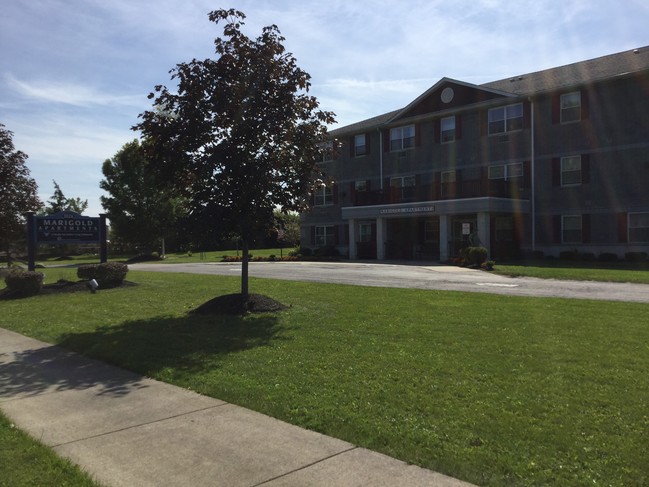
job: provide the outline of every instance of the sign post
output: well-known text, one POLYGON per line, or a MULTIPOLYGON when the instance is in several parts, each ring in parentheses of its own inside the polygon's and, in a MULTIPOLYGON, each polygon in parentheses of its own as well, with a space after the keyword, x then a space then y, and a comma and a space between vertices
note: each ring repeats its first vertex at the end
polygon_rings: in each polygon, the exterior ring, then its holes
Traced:
POLYGON ((100 244, 100 259, 102 263, 107 262, 107 244, 106 215, 102 214, 98 217, 86 217, 72 211, 64 211, 55 214, 43 216, 34 216, 34 214, 28 214, 27 228, 28 234, 28 267, 30 271, 35 270, 35 248, 40 243, 44 243, 56 245, 67 244, 78 244, 89 243, 100 244))

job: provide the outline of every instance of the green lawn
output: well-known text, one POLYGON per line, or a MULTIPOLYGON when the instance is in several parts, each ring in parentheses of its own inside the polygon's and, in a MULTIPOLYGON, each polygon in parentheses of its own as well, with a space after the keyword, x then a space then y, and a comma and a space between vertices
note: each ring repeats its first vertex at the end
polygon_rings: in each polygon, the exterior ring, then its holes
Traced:
POLYGON ((37 442, 15 427, 4 415, 0 414, 0 486, 50 486, 55 487, 68 486, 72 487, 81 486, 98 486, 90 477, 70 462, 59 457, 50 449, 37 442))
POLYGON ((513 277, 534 277, 546 279, 579 280, 614 282, 625 282, 649 284, 649 263, 629 263, 625 262, 613 263, 586 263, 559 261, 540 261, 527 264, 496 264, 493 272, 513 277))
MULTIPOLYGON (((0 303, 1 326, 114 363, 146 375, 229 401, 480 485, 646 485, 649 481, 646 442, 649 432, 649 379, 649 304, 507 297, 494 295, 360 287, 251 279, 251 291, 268 295, 292 307, 279 314, 232 317, 187 315, 188 311, 214 296, 239 291, 239 279, 227 277, 130 272, 128 278, 139 286, 63 296, 42 296, 0 303), (93 309, 92 313, 77 313, 77 309, 93 309)), ((73 269, 48 269, 47 280, 56 280, 73 269)))

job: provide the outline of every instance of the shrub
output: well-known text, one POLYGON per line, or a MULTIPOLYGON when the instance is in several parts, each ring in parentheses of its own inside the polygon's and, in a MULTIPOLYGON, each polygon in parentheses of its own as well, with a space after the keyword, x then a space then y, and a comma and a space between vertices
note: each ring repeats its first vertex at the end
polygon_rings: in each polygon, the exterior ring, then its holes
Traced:
POLYGON ((77 270, 77 275, 80 279, 87 280, 95 279, 101 288, 115 287, 121 285, 128 271, 128 267, 126 264, 117 262, 110 262, 106 263, 81 265, 77 270))
POLYGON ((626 253, 625 254, 625 259, 629 262, 643 262, 647 260, 649 255, 645 252, 628 252, 626 253))
POLYGON ((617 261, 618 257, 617 254, 613 253, 601 253, 598 258, 600 261, 605 262, 612 262, 617 261))
POLYGON ((336 247, 329 245, 330 246, 325 246, 317 248, 314 254, 315 256, 322 257, 338 257, 340 254, 336 247))
POLYGON ((31 295, 38 294, 42 288, 44 275, 42 273, 27 271, 20 269, 13 269, 6 275, 5 280, 6 285, 9 290, 14 293, 27 296, 31 295))
POLYGON ((464 264, 470 266, 481 266, 487 259, 487 249, 483 247, 466 247, 460 251, 460 256, 464 264))
POLYGON ((484 270, 491 271, 492 271, 495 265, 495 261, 491 260, 486 260, 481 266, 484 270))
POLYGON ((539 250, 533 250, 531 254, 532 259, 537 260, 543 260, 545 256, 544 252, 539 250))
POLYGON ((590 252, 582 252, 584 253, 580 253, 579 256, 580 260, 585 261, 595 261, 596 259, 596 257, 594 253, 590 252))
POLYGON ((577 260, 578 258, 578 254, 577 250, 571 250, 569 251, 561 251, 559 254, 559 258, 562 260, 577 260))

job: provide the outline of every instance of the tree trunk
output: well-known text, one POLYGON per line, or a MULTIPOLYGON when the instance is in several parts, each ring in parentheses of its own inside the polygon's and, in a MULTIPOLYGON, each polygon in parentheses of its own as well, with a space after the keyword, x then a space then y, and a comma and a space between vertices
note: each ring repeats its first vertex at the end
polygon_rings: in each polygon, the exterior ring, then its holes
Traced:
POLYGON ((241 290, 241 294, 246 297, 249 295, 248 282, 248 273, 249 253, 248 242, 246 238, 242 238, 242 251, 241 290))

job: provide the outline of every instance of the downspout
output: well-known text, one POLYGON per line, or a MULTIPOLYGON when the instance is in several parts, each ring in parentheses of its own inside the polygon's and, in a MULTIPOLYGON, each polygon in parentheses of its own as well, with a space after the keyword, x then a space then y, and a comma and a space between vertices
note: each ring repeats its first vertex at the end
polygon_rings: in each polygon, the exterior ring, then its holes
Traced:
POLYGON ((535 125, 534 102, 530 97, 531 113, 531 184, 531 205, 532 227, 532 251, 536 251, 536 222, 535 199, 535 125))
POLYGON ((380 145, 379 149, 380 169, 380 188, 381 192, 384 188, 383 187, 383 150, 384 152, 383 143, 383 138, 382 133, 380 128, 377 128, 377 132, 379 133, 379 139, 380 145))

